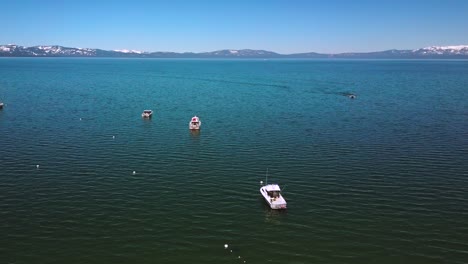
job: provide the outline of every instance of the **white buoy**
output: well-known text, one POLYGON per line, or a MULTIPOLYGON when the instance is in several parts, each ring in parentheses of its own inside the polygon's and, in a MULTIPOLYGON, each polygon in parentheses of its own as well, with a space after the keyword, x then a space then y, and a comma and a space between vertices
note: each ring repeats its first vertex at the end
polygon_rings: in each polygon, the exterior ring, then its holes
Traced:
POLYGON ((115 136, 113 134, 112 138, 115 139, 115 136))
POLYGON ((260 184, 263 185, 263 181, 260 181, 260 184))
POLYGON ((38 170, 40 166, 38 165, 36 165, 36 167, 38 170))
POLYGON ((225 244, 224 247, 226 250, 228 248, 228 244, 225 244))
POLYGON ((232 250, 229 251, 232 253, 232 250))
POLYGON ((137 174, 136 173, 136 171, 133 171, 133 175, 137 174))
POLYGON ((80 122, 82 119, 83 118, 80 118, 80 122))
POLYGON ((242 256, 238 256, 239 260, 241 257, 242 256))

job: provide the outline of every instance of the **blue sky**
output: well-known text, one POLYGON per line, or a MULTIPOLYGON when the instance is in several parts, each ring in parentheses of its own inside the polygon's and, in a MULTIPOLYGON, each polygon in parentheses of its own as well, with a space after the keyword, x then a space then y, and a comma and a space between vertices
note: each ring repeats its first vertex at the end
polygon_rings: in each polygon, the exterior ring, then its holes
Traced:
POLYGON ((108 49, 131 49, 147 51, 203 52, 224 49, 264 49, 286 54, 312 51, 324 53, 375 51, 390 49, 412 49, 434 45, 468 45, 468 0, 409 0, 405 1, 353 0, 257 0, 236 0, 230 1, 218 0, 124 1, 51 0, 24 1, 0 0, 0 17, 3 25, 0 30, 0 44, 13 43, 26 46, 41 45, 55 45, 108 49))

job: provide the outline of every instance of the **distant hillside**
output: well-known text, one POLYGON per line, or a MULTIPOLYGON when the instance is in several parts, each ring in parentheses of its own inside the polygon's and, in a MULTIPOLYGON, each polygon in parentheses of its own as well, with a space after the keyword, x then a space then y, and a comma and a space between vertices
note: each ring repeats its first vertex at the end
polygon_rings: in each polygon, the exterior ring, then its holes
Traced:
POLYGON ((246 49, 236 50, 221 50, 210 52, 194 53, 188 52, 184 53, 168 52, 148 52, 133 50, 108 50, 84 48, 75 48, 59 46, 39 46, 27 47, 11 44, 0 46, 0 57, 115 57, 138 58, 333 58, 356 59, 468 59, 468 45, 452 46, 434 46, 413 50, 391 50, 375 52, 351 53, 327 54, 323 54, 311 52, 307 53, 287 54, 279 54, 271 51, 246 49))

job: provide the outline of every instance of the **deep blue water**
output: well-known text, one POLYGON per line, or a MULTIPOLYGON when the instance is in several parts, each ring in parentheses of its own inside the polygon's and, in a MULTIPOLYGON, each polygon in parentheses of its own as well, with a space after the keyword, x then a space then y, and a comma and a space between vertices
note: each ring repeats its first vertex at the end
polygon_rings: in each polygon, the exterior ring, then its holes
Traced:
POLYGON ((0 263, 225 263, 378 263, 468 263, 468 92, 468 61, 342 60, 204 60, 1 58, 0 63, 0 98, 6 105, 0 114, 0 263), (289 209, 285 212, 272 211, 263 203, 258 189, 268 167, 270 180, 281 184, 289 209), (201 133, 190 133, 187 123, 194 114, 202 119, 201 133), (154 109, 153 120, 143 120, 140 113, 145 109, 154 109), (346 93, 356 93, 357 99, 346 98, 346 93))

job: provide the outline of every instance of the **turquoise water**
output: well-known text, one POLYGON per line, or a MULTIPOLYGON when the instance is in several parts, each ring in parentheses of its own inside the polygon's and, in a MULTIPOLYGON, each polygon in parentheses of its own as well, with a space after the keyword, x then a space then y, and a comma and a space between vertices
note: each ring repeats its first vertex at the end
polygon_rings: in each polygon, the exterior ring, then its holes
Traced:
POLYGON ((209 263, 369 263, 466 263, 468 259, 468 139, 468 61, 318 60, 162 60, 140 59, 0 58, 0 99, 7 104, 0 114, 0 263, 209 263), (260 182, 269 168, 269 182, 276 182, 283 186, 289 209, 285 212, 272 211, 263 202, 259 192, 260 182), (190 133, 187 123, 194 114, 202 119, 201 133, 190 133), (145 109, 154 109, 153 120, 143 120, 140 113, 145 109), (346 93, 357 93, 357 99, 346 98, 346 93))

